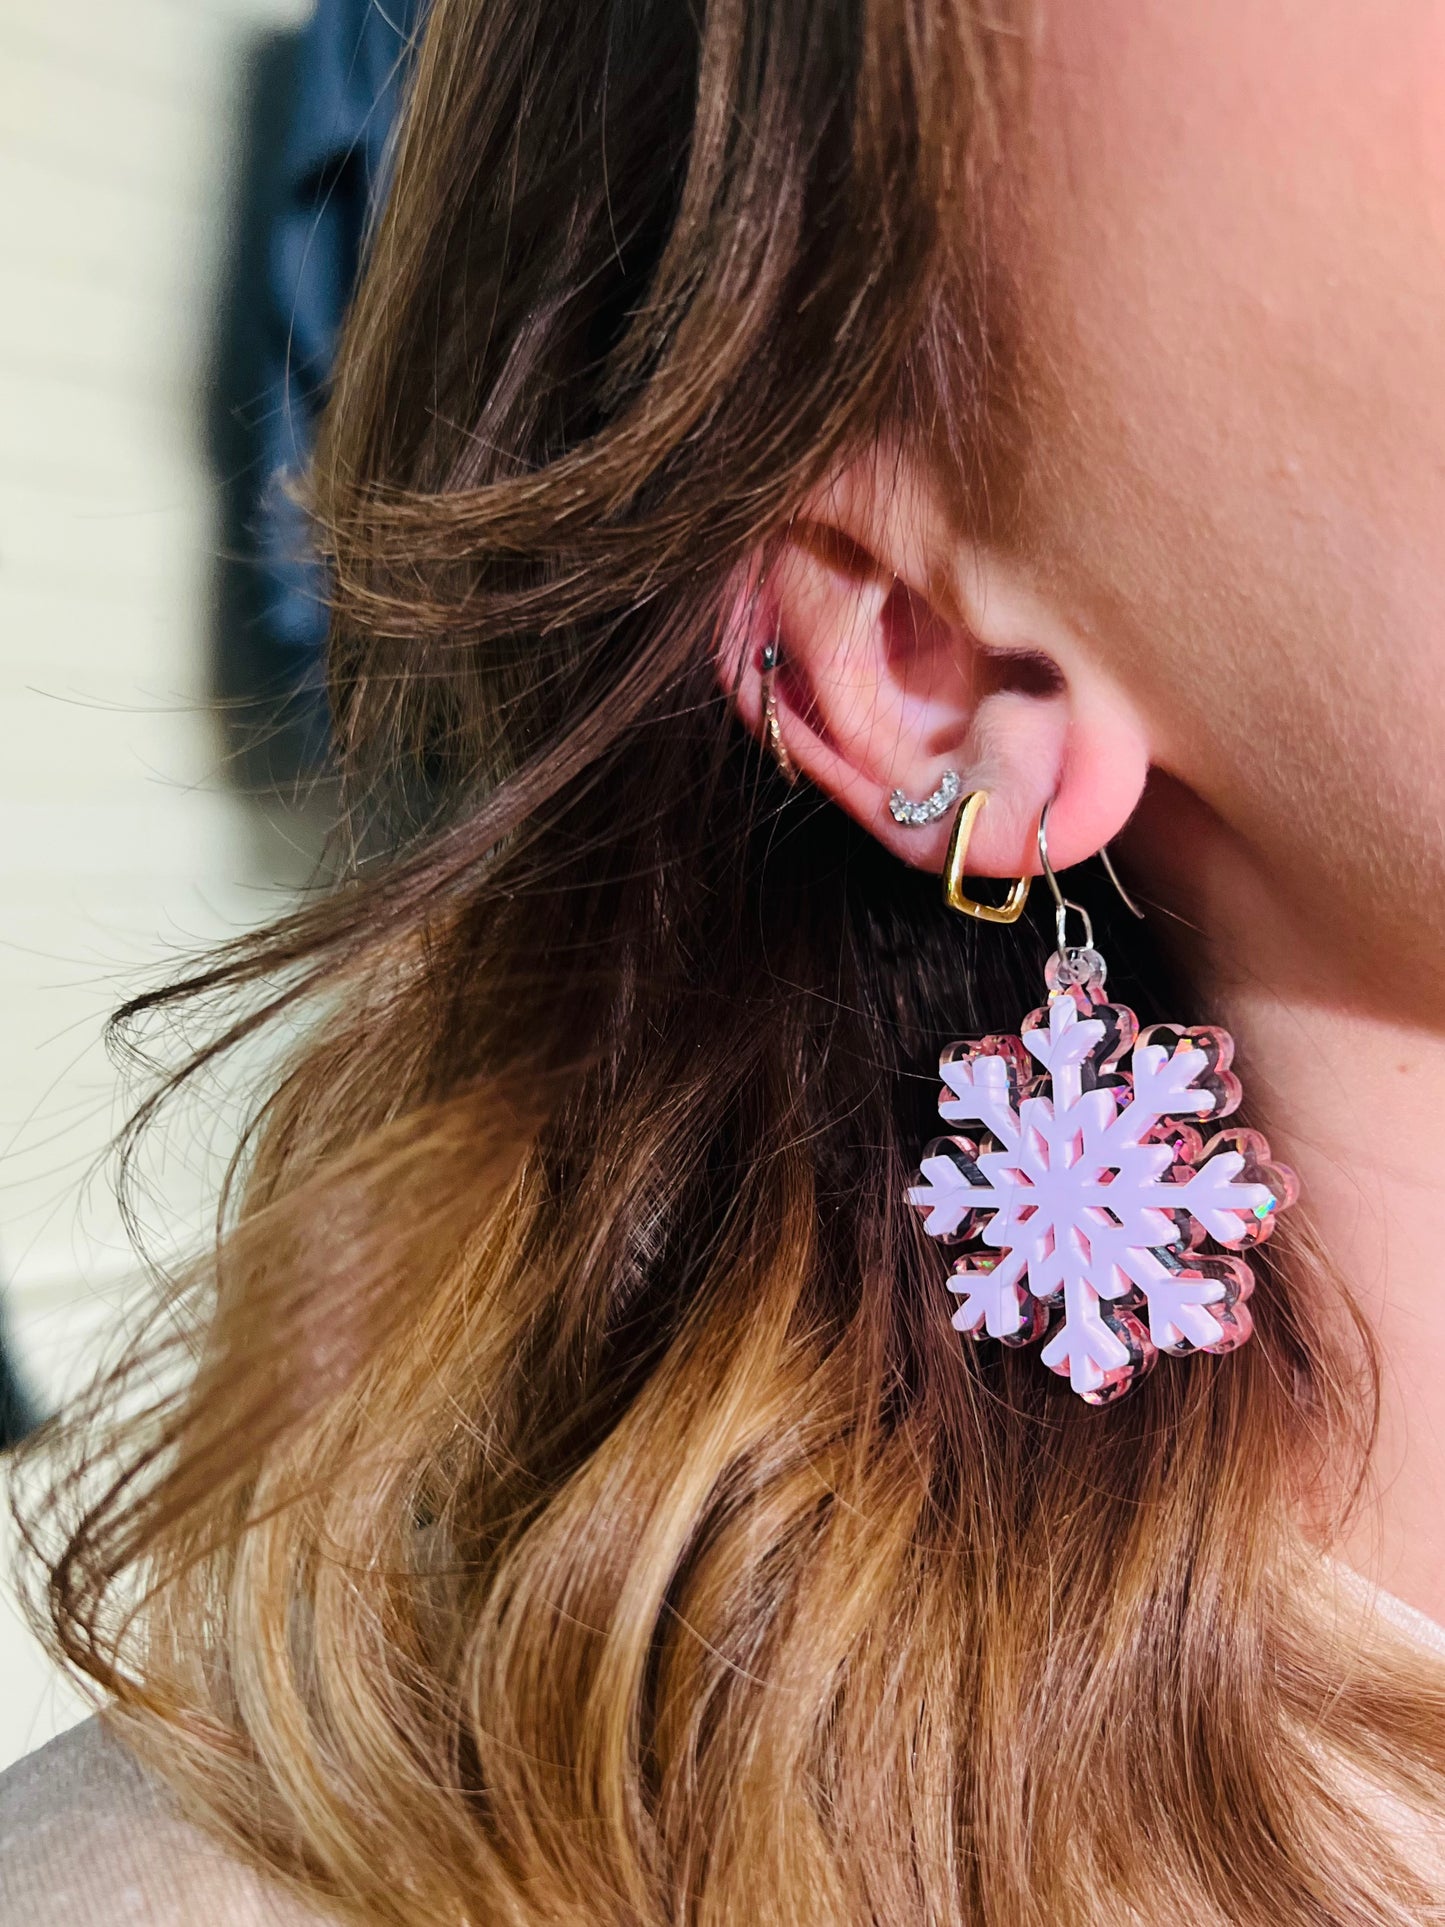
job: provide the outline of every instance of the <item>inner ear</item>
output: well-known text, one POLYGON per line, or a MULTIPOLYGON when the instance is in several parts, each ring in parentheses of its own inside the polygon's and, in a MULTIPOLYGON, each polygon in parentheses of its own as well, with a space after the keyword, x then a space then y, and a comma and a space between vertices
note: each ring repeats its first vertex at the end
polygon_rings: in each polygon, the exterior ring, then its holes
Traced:
MULTIPOLYGON (((965 715, 976 715, 991 696, 1006 693, 1041 700, 1061 695, 1067 686, 1061 669, 1045 652, 991 648, 965 629, 958 619, 947 620, 936 607, 901 580, 895 580, 880 610, 879 620, 886 670, 905 698, 919 698, 925 713, 943 690, 951 691, 965 715)), ((925 755, 944 757, 957 752, 957 729, 954 719, 939 719, 932 729, 923 731, 919 745, 925 755)))
POLYGON ((915 704, 925 721, 918 738, 918 748, 926 757, 946 757, 956 753, 960 727, 978 709, 977 648, 935 608, 900 579, 893 582, 879 613, 880 650, 884 671, 905 704, 915 704))
MULTIPOLYGON (((1062 693, 1066 682, 1058 665, 1044 651, 993 648, 972 634, 963 642, 959 632, 966 624, 942 615, 943 593, 932 601, 895 574, 874 553, 833 524, 802 515, 791 524, 790 538, 825 567, 857 585, 860 592, 880 586, 887 590, 879 617, 889 671, 902 687, 938 684, 939 657, 945 658, 952 678, 965 671, 973 707, 993 693, 1009 692, 1028 697, 1045 698, 1062 693)), ((946 753, 951 746, 940 730, 936 742, 928 746, 933 753, 946 753)), ((794 708, 806 715, 806 692, 798 688, 794 708)), ((787 687, 780 671, 780 686, 787 687)))
POLYGON ((980 701, 992 694, 1005 692, 1036 699, 1045 699, 1062 695, 1066 689, 1066 682, 1060 667, 1043 651, 996 650, 979 643, 975 676, 980 701))

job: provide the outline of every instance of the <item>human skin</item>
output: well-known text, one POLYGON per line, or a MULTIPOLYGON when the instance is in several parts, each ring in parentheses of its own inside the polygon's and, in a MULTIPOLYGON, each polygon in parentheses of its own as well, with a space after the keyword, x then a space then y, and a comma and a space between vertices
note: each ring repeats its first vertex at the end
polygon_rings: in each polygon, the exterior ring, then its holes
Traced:
POLYGON ((1094 640, 1144 718, 1155 779, 1124 846, 1140 888, 1182 920, 1180 954, 1237 1034, 1256 1101, 1299 1171, 1322 1244, 1374 1327, 1384 1364, 1382 1431, 1348 1554, 1371 1576, 1445 1619, 1445 655, 1445 7, 1432 0, 1195 0, 1056 0, 1041 19, 1023 302, 1038 380, 1023 548, 1065 621, 1094 640))
POLYGON ((760 730, 759 639, 781 635, 780 720, 794 761, 908 863, 940 868, 947 828, 898 830, 885 809, 892 784, 923 796, 947 764, 990 793, 968 867, 997 876, 1032 867, 1032 829, 1048 796, 1056 859, 1076 862, 1116 836, 1137 888, 1198 986, 1199 1008, 1235 1030, 1255 1112, 1304 1179, 1306 1212, 1377 1337, 1383 1369, 1382 1430, 1345 1556, 1423 1610, 1445 1619, 1445 1137, 1445 324, 1445 6, 1430 0, 1050 0, 1035 16, 1031 139, 1017 146, 997 218, 1019 335, 1020 496, 1006 527, 975 527, 942 476, 885 449, 821 490, 725 671, 745 719, 760 730), (1056 689, 1009 677, 1008 664, 1042 655, 1058 670, 1056 689))
POLYGON ((1445 946, 1445 614, 1445 134, 1445 8, 1428 0, 1219 0, 1182 6, 1165 0, 1075 0, 1047 8, 1037 57, 1031 229, 1024 298, 1039 391, 1033 396, 1028 548, 1075 622, 1087 622, 1149 719, 1154 759, 1203 797, 1270 867, 1269 885, 1316 934, 1296 960, 1306 970, 1318 945, 1350 947, 1360 968, 1349 995, 1388 1016, 1416 1021, 1445 946))

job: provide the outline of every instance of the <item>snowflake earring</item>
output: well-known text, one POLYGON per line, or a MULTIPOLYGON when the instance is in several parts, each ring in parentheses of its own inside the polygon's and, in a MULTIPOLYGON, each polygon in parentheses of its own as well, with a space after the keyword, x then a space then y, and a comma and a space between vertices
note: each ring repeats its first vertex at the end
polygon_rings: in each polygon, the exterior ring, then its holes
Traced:
MULTIPOLYGON (((1240 1252, 1263 1241, 1298 1193, 1294 1174, 1274 1160, 1261 1133, 1238 1129, 1201 1134, 1237 1109, 1243 1092, 1230 1068, 1234 1041, 1217 1026, 1154 1025, 1142 1033, 1131 1009, 1104 1001, 1105 970, 1086 911, 1064 897, 1047 855, 1047 805, 1037 831, 1041 866, 1056 903, 1057 950, 1046 965, 1047 1004, 1024 1019, 1019 1033, 952 1045, 943 1057, 940 1114, 949 1126, 975 1127, 978 1134, 941 1136, 925 1146, 919 1184, 908 1192, 930 1236, 960 1249, 947 1284, 961 1302, 951 1321, 959 1331, 1018 1347, 1046 1337, 1041 1360, 1092 1405, 1113 1403, 1133 1388, 1163 1353, 1229 1352, 1250 1338, 1253 1273, 1240 1252), (1082 919, 1083 945, 1068 944, 1069 912, 1082 919)), ((969 831, 988 797, 977 791, 965 799, 951 838, 944 883, 949 906, 990 922, 1016 921, 1029 888, 1021 878, 1002 907, 977 904, 961 888, 969 831)), ((1130 910, 1137 911, 1108 864, 1109 872, 1130 910)))

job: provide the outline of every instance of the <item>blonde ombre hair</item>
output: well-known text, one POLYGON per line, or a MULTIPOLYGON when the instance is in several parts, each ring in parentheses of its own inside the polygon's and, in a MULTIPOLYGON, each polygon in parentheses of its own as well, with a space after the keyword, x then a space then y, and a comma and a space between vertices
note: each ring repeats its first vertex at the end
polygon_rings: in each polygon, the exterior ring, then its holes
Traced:
MULTIPOLYGON (((108 1436, 88 1427, 31 1540, 48 1554, 51 1636, 192 1809, 251 1855, 362 1922, 800 1927, 861 1922, 1113 1927, 1126 1920, 1400 1927, 1445 1915, 1379 1804, 1445 1812, 1445 1691, 1405 1650, 1341 1638, 1301 1521, 1319 1473, 1366 1448, 1354 1357, 1315 1314, 1328 1279, 1296 1233, 1271 1245, 1250 1348, 1156 1375, 1120 1407, 1085 1409, 1026 1357, 957 1339, 936 1262, 902 1197, 934 1104, 938 1050, 966 1027, 1010 1027, 1033 1000, 1047 938, 1027 925, 965 938, 939 911, 935 883, 898 867, 817 796, 784 788, 716 690, 716 641, 745 577, 819 478, 886 427, 946 461, 978 522, 1007 515, 1027 429, 1014 301, 987 265, 991 191, 1027 97, 1019 21, 953 0, 435 1, 414 77, 390 195, 342 354, 315 491, 336 585, 331 682, 352 852, 334 889, 119 1018, 214 1006, 215 1034, 170 1090, 267 1025, 306 1021, 237 1158, 214 1253, 167 1301, 198 1355, 185 1391, 108 1436)), ((1122 974, 1142 1015, 1174 1015, 1165 966, 1141 951, 1122 974)))

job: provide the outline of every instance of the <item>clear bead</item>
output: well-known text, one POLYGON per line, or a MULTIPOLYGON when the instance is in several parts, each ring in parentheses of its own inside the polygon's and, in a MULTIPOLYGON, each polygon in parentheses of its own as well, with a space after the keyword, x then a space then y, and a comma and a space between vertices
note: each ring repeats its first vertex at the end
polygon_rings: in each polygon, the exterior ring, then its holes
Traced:
POLYGON ((1108 972, 1105 960, 1097 950, 1087 947, 1071 948, 1051 954, 1045 968, 1045 978, 1050 992, 1056 994, 1077 988, 1089 991, 1102 990, 1108 972))

